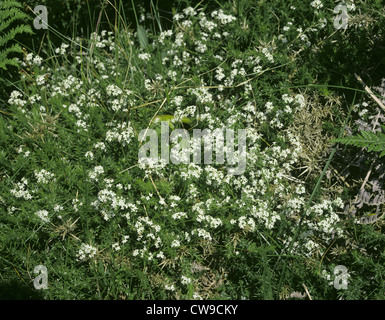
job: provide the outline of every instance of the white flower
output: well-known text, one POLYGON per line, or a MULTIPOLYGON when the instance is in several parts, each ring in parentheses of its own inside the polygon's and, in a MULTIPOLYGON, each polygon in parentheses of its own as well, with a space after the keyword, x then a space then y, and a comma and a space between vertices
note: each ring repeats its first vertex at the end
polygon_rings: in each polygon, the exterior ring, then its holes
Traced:
POLYGON ((90 245, 83 243, 82 243, 78 253, 77 252, 78 261, 85 260, 85 259, 94 257, 97 252, 97 248, 94 247, 90 245))
POLYGON ((173 284, 171 285, 165 284, 165 289, 171 291, 175 291, 176 290, 173 284))
POLYGON ((299 94, 298 93, 295 97, 295 100, 298 105, 299 105, 300 109, 304 108, 306 105, 305 99, 303 95, 299 94))
POLYGON ((123 244, 127 242, 129 238, 129 236, 127 235, 125 236, 123 236, 123 240, 121 241, 123 244))
POLYGON ((172 36, 172 32, 173 34, 172 30, 168 30, 166 31, 162 31, 159 36, 158 39, 159 43, 164 44, 164 40, 167 36, 168 37, 172 36))
POLYGON ((202 300, 204 299, 197 293, 194 293, 193 295, 193 299, 202 300))
POLYGON ((327 19, 325 18, 320 18, 317 24, 317 27, 321 29, 323 29, 327 24, 327 19))
POLYGON ((199 228, 194 230, 190 233, 193 234, 198 233, 198 236, 203 238, 204 239, 208 239, 206 240, 212 241, 212 238, 209 232, 201 228, 199 228))
POLYGON ((108 96, 117 96, 122 94, 123 92, 119 87, 113 84, 111 84, 106 87, 106 92, 108 96))
POLYGON ((205 16, 201 15, 201 18, 199 22, 202 29, 206 29, 210 32, 212 32, 215 27, 217 27, 217 24, 212 21, 207 20, 207 18, 205 16))
POLYGON ((37 177, 37 182, 40 183, 47 183, 51 180, 55 181, 54 176, 54 174, 47 171, 48 170, 43 169, 38 172, 36 169, 34 172, 36 179, 37 177))
POLYGON ((89 158, 91 160, 95 159, 94 158, 94 154, 90 151, 87 151, 84 156, 87 158, 89 158))
POLYGON ((124 146, 128 144, 133 136, 134 133, 132 128, 130 122, 126 123, 127 122, 123 122, 119 124, 114 128, 106 132, 106 139, 104 139, 108 142, 111 142, 115 140, 122 144, 124 146))
POLYGON ((266 110, 267 114, 268 113, 273 110, 274 107, 272 102, 268 102, 265 104, 266 110))
POLYGON ((182 275, 181 278, 182 278, 181 283, 184 284, 190 284, 191 282, 191 278, 185 277, 187 276, 182 275))
POLYGON ((22 177, 21 182, 20 182, 16 184, 16 188, 10 190, 11 194, 12 194, 17 198, 25 198, 23 199, 28 200, 32 199, 32 196, 26 188, 28 183, 27 179, 22 177))
POLYGON ((347 9, 350 11, 355 11, 356 9, 356 7, 354 3, 352 2, 348 4, 347 5, 347 9))
POLYGON ((214 10, 211 14, 212 17, 217 19, 224 25, 236 20, 236 19, 234 16, 228 15, 225 14, 222 9, 217 10, 219 11, 214 10))
POLYGON ((162 251, 161 250, 158 254, 157 252, 156 258, 162 259, 166 258, 165 257, 162 251))
POLYGON ((34 213, 44 222, 49 222, 48 215, 49 214, 47 210, 40 210, 34 213))
POLYGON ((171 242, 171 247, 179 247, 180 245, 180 241, 175 239, 176 240, 173 240, 172 244, 171 242))
POLYGON ((367 109, 363 109, 358 113, 361 118, 368 113, 368 110, 367 109))
POLYGON ((187 16, 195 16, 196 14, 196 10, 195 12, 194 8, 190 7, 183 9, 183 13, 187 16))
POLYGON ((100 149, 104 151, 106 150, 106 147, 104 142, 96 142, 98 143, 94 144, 94 148, 96 149, 100 149))
POLYGON ((192 26, 192 21, 188 20, 186 20, 182 22, 182 26, 185 30, 186 29, 192 26))
POLYGON ((54 210, 56 212, 62 211, 63 210, 63 206, 59 205, 55 205, 54 210))
POLYGON ((144 61, 149 61, 151 56, 150 54, 146 53, 140 53, 139 55, 138 53, 138 58, 144 61))
POLYGON ((121 248, 119 244, 119 242, 115 242, 117 243, 112 244, 112 249, 116 251, 122 250, 121 249, 121 248))
POLYGON ((318 10, 319 8, 320 10, 323 6, 322 2, 319 0, 315 0, 311 2, 310 5, 318 10))
POLYGON ((40 66, 43 59, 39 56, 37 54, 33 59, 33 65, 40 66))
POLYGON ((82 112, 81 112, 79 107, 75 104, 70 104, 68 107, 68 112, 75 113, 78 118, 80 118, 82 116, 82 112))
POLYGON ((207 49, 207 45, 198 40, 197 42, 196 40, 196 46, 197 44, 196 51, 200 53, 204 53, 207 49))
POLYGON ((219 81, 221 81, 225 76, 224 72, 223 74, 224 69, 220 67, 219 66, 216 70, 216 74, 215 78, 219 81))
MULTIPOLYGON (((84 121, 79 119, 78 121, 77 119, 76 126, 78 127, 84 130, 84 131, 88 131, 87 127, 88 129, 88 127, 87 123, 84 121)), ((80 132, 80 129, 78 129, 77 132, 80 132)))
POLYGON ((36 77, 36 84, 40 86, 44 85, 45 83, 45 73, 44 75, 40 75, 36 77))
POLYGON ((10 97, 8 101, 9 104, 17 105, 21 107, 22 107, 28 102, 19 98, 22 97, 22 93, 18 91, 15 90, 11 92, 10 97))
POLYGON ((33 94, 35 95, 31 95, 29 98, 29 102, 32 104, 41 100, 41 96, 38 94, 33 94))
POLYGON ((342 209, 343 207, 344 209, 344 204, 341 198, 337 197, 339 198, 337 198, 334 200, 334 204, 338 207, 342 209))
POLYGON ((184 37, 184 33, 180 32, 181 33, 177 33, 176 36, 175 40, 173 44, 173 47, 178 47, 185 46, 184 37))
POLYGON ((254 231, 255 227, 255 223, 253 219, 251 218, 247 219, 246 216, 243 216, 238 219, 238 224, 240 228, 245 230, 246 231, 250 231, 250 232, 254 231))
POLYGON ((89 172, 89 175, 90 179, 97 181, 98 181, 98 175, 103 174, 104 172, 104 168, 101 166, 96 166, 93 171, 89 172))
POLYGON ((180 106, 183 100, 183 96, 175 96, 173 100, 170 102, 172 103, 176 105, 176 106, 180 106))
POLYGON ((175 71, 169 70, 167 74, 170 79, 172 80, 176 80, 177 72, 175 71))
POLYGON ((66 51, 66 50, 69 46, 68 44, 64 43, 63 43, 60 48, 56 48, 55 51, 55 53, 62 55, 65 55, 66 51))
POLYGON ((184 18, 183 14, 180 14, 178 13, 173 16, 173 20, 178 21, 184 18))
POLYGON ((269 62, 273 63, 274 61, 273 55, 270 52, 267 48, 263 48, 262 51, 262 52, 269 61, 269 62))
POLYGON ((172 216, 173 219, 178 220, 182 218, 183 217, 187 217, 187 214, 184 212, 176 212, 178 213, 174 213, 172 216))
POLYGON ((199 88, 192 89, 188 92, 190 92, 197 97, 197 101, 203 104, 207 104, 213 102, 213 97, 208 88, 202 87, 197 87, 199 88))

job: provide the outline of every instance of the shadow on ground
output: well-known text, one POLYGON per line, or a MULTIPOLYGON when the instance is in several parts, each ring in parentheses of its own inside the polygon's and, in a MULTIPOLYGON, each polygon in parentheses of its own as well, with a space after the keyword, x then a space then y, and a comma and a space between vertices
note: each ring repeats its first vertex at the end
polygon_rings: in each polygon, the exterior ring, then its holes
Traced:
POLYGON ((43 300, 43 297, 40 291, 35 290, 33 286, 24 283, 17 279, 13 279, 8 281, 6 280, 0 280, 0 300, 43 300))

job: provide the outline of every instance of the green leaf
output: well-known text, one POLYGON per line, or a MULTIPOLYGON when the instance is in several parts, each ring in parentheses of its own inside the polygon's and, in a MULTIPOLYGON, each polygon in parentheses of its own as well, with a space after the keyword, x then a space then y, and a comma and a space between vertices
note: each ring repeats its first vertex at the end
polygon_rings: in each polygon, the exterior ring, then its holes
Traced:
POLYGON ((10 41, 14 40, 17 34, 25 33, 34 34, 30 26, 25 24, 18 24, 13 28, 9 28, 11 24, 17 20, 25 20, 29 17, 18 8, 22 8, 22 4, 16 1, 4 0, 6 1, 0 1, 0 48, 5 46, 5 50, 0 50, 0 68, 7 70, 7 65, 12 65, 17 67, 18 63, 16 57, 9 58, 9 54, 14 53, 23 52, 18 44, 9 44, 10 41))
POLYGON ((152 122, 152 124, 154 124, 164 122, 168 122, 169 125, 172 130, 174 129, 174 123, 173 125, 172 121, 174 118, 174 116, 170 115, 158 115, 160 116, 156 116, 152 122))
POLYGON ((368 152, 381 152, 379 156, 381 157, 385 155, 385 134, 381 132, 374 133, 369 131, 361 131, 360 133, 354 136, 338 139, 333 139, 332 142, 340 143, 347 145, 352 145, 358 147, 367 148, 368 152))
MULTIPOLYGON (((175 119, 174 116, 170 115, 157 115, 152 122, 152 124, 158 123, 161 122, 168 122, 169 126, 173 131, 175 127, 173 121, 175 119)), ((185 124, 191 125, 192 124, 192 120, 190 118, 184 117, 179 121, 185 124)))
POLYGON ((144 49, 146 49, 148 46, 148 40, 145 29, 140 25, 138 25, 137 30, 137 34, 140 46, 144 49))

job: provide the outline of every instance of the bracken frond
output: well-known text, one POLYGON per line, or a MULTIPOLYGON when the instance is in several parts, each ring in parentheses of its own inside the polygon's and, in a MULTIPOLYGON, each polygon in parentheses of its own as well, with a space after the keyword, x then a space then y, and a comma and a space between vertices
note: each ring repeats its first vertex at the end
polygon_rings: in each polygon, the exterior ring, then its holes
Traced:
MULTIPOLYGON (((367 148, 367 152, 380 152, 380 157, 385 156, 385 134, 382 132, 376 132, 376 133, 369 131, 361 131, 360 133, 354 136, 338 139, 333 139, 332 142, 341 143, 347 145, 354 145, 352 146, 367 148)), ((385 126, 381 126, 384 132, 385 132, 385 126)))
POLYGON ((11 58, 8 56, 12 53, 17 53, 22 52, 21 47, 17 44, 13 44, 5 49, 1 50, 1 48, 5 47, 10 41, 14 39, 17 34, 26 33, 33 34, 31 27, 25 24, 19 24, 12 28, 9 27, 16 21, 19 20, 24 20, 28 18, 28 15, 22 12, 20 9, 23 5, 19 2, 10 0, 6 0, 4 1, 0 1, 0 68, 7 70, 7 66, 11 65, 18 66, 18 60, 15 58, 11 58))

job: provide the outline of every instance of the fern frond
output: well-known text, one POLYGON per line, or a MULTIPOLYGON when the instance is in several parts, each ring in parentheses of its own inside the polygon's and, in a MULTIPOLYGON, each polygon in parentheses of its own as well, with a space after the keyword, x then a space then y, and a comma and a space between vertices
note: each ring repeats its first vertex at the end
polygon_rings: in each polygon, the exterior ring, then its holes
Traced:
POLYGON ((28 26, 24 25, 20 25, 13 28, 6 33, 2 38, 0 35, 0 46, 4 46, 7 42, 13 39, 16 35, 24 32, 28 33, 32 32, 31 28, 28 26))
MULTIPOLYGON (((28 15, 22 12, 20 9, 23 5, 19 2, 11 0, 4 0, 0 2, 0 49, 6 45, 18 35, 18 34, 25 33, 33 34, 31 27, 25 24, 19 24, 14 27, 10 29, 11 24, 15 22, 15 21, 28 19, 28 15)), ((18 58, 9 58, 10 53, 18 53, 22 51, 18 44, 13 44, 13 45, 0 52, 0 68, 7 70, 7 65, 18 66, 18 58)))
MULTIPOLYGON (((347 145, 354 145, 352 146, 367 148, 367 152, 381 152, 380 157, 385 156, 385 134, 382 132, 378 132, 374 133, 369 131, 361 131, 358 135, 337 139, 333 139, 332 142, 341 143, 347 145)), ((384 132, 385 130, 385 126, 382 126, 384 132)))
POLYGON ((2 51, 0 51, 0 68, 7 69, 6 66, 7 65, 12 65, 16 67, 18 66, 18 59, 16 58, 11 58, 13 59, 8 58, 9 53, 14 52, 22 52, 22 51, 21 47, 17 44, 13 44, 12 46, 2 51))
POLYGON ((6 9, 4 9, 0 2, 0 22, 1 20, 0 28, 0 32, 1 32, 7 28, 8 28, 11 23, 17 20, 28 19, 28 15, 22 12, 18 9, 16 8, 12 10, 6 9))

